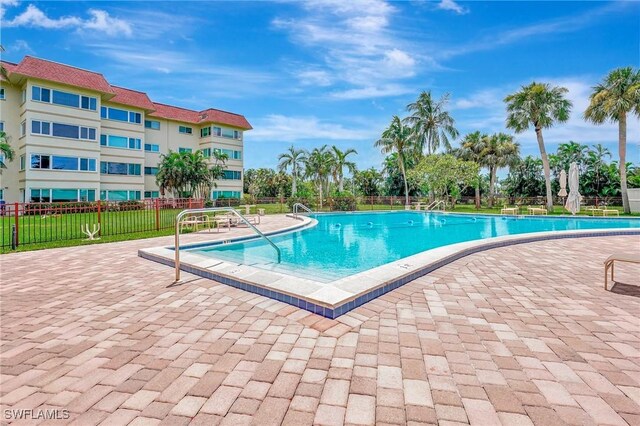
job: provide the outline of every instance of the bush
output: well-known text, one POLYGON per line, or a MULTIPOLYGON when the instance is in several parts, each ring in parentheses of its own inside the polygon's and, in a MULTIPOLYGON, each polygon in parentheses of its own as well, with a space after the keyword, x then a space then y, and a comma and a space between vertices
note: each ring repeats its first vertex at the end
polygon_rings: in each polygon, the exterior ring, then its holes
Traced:
POLYGON ((329 199, 329 203, 331 210, 336 211, 355 211, 357 208, 357 201, 354 195, 347 191, 337 192, 329 199))
POLYGON ((117 209, 120 211, 144 210, 145 206, 143 202, 138 200, 128 200, 126 201, 122 201, 117 203, 117 209))
POLYGON ((289 211, 293 211, 293 205, 296 203, 300 203, 313 210, 316 207, 315 198, 310 196, 308 197, 301 196, 297 196, 295 197, 291 197, 287 199, 287 203, 289 211))

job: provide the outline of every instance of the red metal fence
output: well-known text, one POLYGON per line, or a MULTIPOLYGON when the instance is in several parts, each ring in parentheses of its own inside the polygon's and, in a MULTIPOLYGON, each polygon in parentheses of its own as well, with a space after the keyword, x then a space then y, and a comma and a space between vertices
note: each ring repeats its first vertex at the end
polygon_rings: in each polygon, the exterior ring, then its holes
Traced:
MULTIPOLYGON (((147 199, 143 200, 54 203, 11 203, 0 206, 0 247, 4 249, 20 245, 45 243, 55 241, 81 239, 87 238, 81 228, 86 225, 91 231, 95 225, 100 227, 98 235, 103 237, 122 234, 158 231, 175 227, 175 216, 183 209, 211 206, 225 206, 236 207, 243 204, 252 204, 265 209, 267 213, 288 213, 295 202, 301 202, 316 211, 395 210, 404 210, 405 196, 359 196, 357 197, 327 197, 321 200, 317 197, 301 198, 289 198, 219 199, 214 202, 200 199, 147 199)), ((500 197, 495 200, 495 206, 519 204, 520 206, 545 204, 545 197, 527 198, 510 198, 500 197)), ((621 198, 600 199, 584 198, 583 205, 621 205, 621 198)), ((456 200, 456 204, 474 205, 474 197, 464 197, 456 200)), ((408 202, 428 204, 428 199, 424 197, 410 197, 408 202)), ((554 203, 561 206, 562 200, 557 198, 554 203)))

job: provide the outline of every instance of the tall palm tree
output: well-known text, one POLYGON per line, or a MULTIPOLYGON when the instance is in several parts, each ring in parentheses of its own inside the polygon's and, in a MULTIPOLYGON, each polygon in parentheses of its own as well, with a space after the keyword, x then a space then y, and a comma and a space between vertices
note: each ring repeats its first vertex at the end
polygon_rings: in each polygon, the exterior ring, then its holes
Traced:
POLYGON ((416 101, 407 105, 407 110, 412 114, 405 119, 406 124, 412 127, 412 135, 416 140, 416 148, 421 154, 426 146, 428 156, 433 153, 442 145, 448 151, 451 147, 450 138, 454 139, 458 137, 459 133, 455 126, 455 121, 445 108, 449 99, 449 94, 445 94, 437 101, 434 100, 430 91, 423 91, 416 101))
MULTIPOLYGON (((485 134, 481 134, 479 130, 475 132, 470 133, 465 136, 461 144, 461 148, 459 149, 458 154, 462 159, 475 162, 482 167, 487 166, 483 153, 486 147, 488 140, 488 136, 485 134)), ((481 179, 480 174, 478 174, 475 191, 475 204, 478 209, 481 207, 481 202, 480 185, 481 179)))
POLYGON ((307 176, 309 176, 316 184, 319 191, 320 203, 320 208, 322 208, 323 197, 328 192, 329 178, 333 162, 333 157, 331 151, 329 151, 327 145, 323 145, 322 147, 313 149, 307 157, 305 167, 307 176))
POLYGON ((4 131, 0 131, 0 174, 2 169, 6 167, 6 161, 12 161, 14 157, 15 153, 13 149, 9 143, 9 138, 4 131))
POLYGON ((407 179, 406 168, 405 168, 407 156, 416 152, 415 141, 411 136, 411 128, 404 125, 398 116, 393 116, 392 120, 388 128, 383 131, 380 139, 375 142, 375 146, 380 147, 383 154, 396 153, 400 169, 403 177, 405 194, 405 205, 409 205, 409 193, 407 179))
POLYGON ((338 188, 339 192, 343 192, 343 181, 344 175, 343 175, 345 166, 353 175, 356 170, 356 164, 353 162, 348 160, 347 157, 351 154, 357 154, 356 150, 350 148, 344 151, 341 150, 335 146, 332 146, 333 164, 333 168, 332 172, 334 176, 334 180, 338 183, 338 188))
POLYGON ((523 86, 520 91, 507 96, 504 100, 507 105, 507 115, 506 126, 518 133, 523 132, 533 125, 536 135, 541 155, 545 177, 545 185, 548 211, 552 211, 553 207, 549 160, 545 148, 542 130, 551 127, 557 122, 565 122, 569 119, 572 103, 564 97, 568 89, 561 87, 552 87, 548 84, 534 82, 527 86, 523 86))
POLYGON ((626 157, 627 115, 631 114, 640 117, 640 71, 628 66, 611 71, 602 82, 594 87, 590 99, 590 103, 584 114, 585 119, 596 124, 601 124, 607 121, 618 122, 619 168, 621 191, 624 213, 630 213, 630 209, 627 188, 626 157))
POLYGON ((279 155, 278 159, 279 161, 279 170, 286 172, 287 168, 291 168, 292 180, 292 190, 291 195, 295 196, 297 192, 297 178, 301 176, 304 168, 304 164, 307 158, 307 152, 302 149, 296 149, 292 146, 284 153, 279 155))
POLYGON ((503 133, 498 133, 490 136, 487 140, 485 147, 481 154, 483 163, 489 168, 490 179, 489 188, 490 197, 488 206, 493 207, 495 196, 495 187, 497 170, 503 167, 515 165, 520 158, 519 151, 520 153, 519 144, 515 142, 513 136, 503 133))

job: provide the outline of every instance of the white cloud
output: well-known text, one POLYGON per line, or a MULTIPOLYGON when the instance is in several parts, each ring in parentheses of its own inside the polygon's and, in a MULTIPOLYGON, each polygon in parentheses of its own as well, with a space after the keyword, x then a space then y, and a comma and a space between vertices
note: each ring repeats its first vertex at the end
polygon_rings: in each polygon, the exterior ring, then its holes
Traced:
POLYGON ((20 1, 16 0, 0 0, 0 18, 1 20, 4 16, 7 7, 13 7, 18 5, 20 1))
POLYGON ((257 120, 254 125, 254 129, 250 133, 251 140, 293 142, 303 140, 329 140, 333 141, 346 140, 365 140, 375 138, 377 132, 369 127, 358 129, 349 129, 340 124, 323 121, 313 116, 295 117, 273 114, 257 120))
MULTIPOLYGON (((359 0, 346 2, 337 0, 320 0, 318 1, 299 3, 306 13, 301 17, 289 19, 278 18, 271 21, 274 27, 288 32, 294 42, 313 51, 317 61, 312 64, 307 64, 297 76, 303 85, 316 84, 323 86, 347 84, 349 93, 373 91, 381 92, 385 91, 384 87, 415 75, 419 63, 423 58, 413 53, 409 42, 402 39, 391 27, 390 21, 397 9, 383 0, 359 0)), ((349 99, 348 95, 333 98, 349 99)))
POLYGON ((453 0, 441 0, 439 4, 438 2, 437 8, 439 9, 452 11, 458 14, 465 14, 469 12, 470 11, 466 8, 460 5, 453 0))
POLYGON ((22 26, 26 27, 50 29, 62 29, 66 28, 89 32, 94 31, 100 32, 111 36, 118 35, 123 35, 128 36, 132 35, 132 30, 130 25, 127 21, 117 18, 111 17, 106 11, 94 9, 89 10, 90 19, 85 19, 75 16, 64 16, 56 18, 50 18, 44 12, 31 3, 24 11, 16 16, 12 19, 3 23, 8 27, 18 27, 22 26))
POLYGON ((364 87, 331 92, 329 96, 334 99, 347 100, 368 99, 375 98, 390 97, 404 95, 410 93, 414 93, 416 89, 411 87, 394 84, 389 85, 373 86, 368 86, 364 87))

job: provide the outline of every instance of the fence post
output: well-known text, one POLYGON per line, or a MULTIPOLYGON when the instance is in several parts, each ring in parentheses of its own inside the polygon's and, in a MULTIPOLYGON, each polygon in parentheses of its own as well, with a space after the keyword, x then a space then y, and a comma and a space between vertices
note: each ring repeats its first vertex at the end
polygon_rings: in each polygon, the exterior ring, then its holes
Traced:
POLYGON ((101 200, 98 200, 97 205, 97 218, 99 229, 98 235, 100 236, 102 235, 101 216, 101 200))
POLYGON ((15 210, 14 212, 15 232, 15 242, 16 248, 19 244, 19 203, 16 202, 14 205, 15 210))
POLYGON ((190 209, 192 208, 191 203, 191 198, 189 198, 188 201, 188 208, 190 209))
POLYGON ((156 230, 158 231, 160 230, 159 211, 159 199, 157 198, 153 201, 155 201, 155 212, 156 230))

